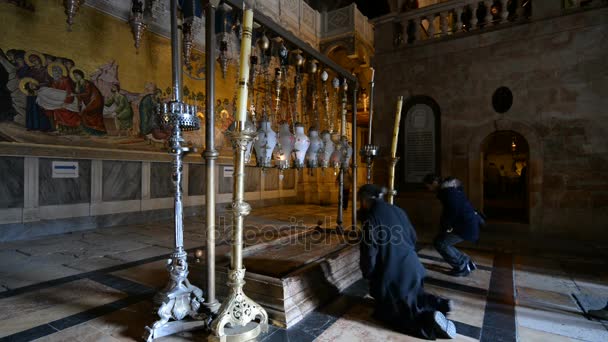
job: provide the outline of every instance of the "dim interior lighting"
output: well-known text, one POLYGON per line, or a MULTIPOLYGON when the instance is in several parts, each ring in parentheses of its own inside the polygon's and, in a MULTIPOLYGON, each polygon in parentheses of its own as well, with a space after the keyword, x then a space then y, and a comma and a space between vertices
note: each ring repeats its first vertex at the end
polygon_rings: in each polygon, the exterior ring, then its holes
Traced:
POLYGON ((512 138, 511 146, 512 152, 515 152, 517 147, 515 139, 515 137, 512 138))

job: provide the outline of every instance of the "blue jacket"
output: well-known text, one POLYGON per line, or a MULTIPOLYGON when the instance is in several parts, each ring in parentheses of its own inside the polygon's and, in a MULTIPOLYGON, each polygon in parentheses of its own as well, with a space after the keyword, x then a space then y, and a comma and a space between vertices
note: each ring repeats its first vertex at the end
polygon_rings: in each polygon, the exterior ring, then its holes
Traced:
POLYGON ((452 178, 448 179, 441 183, 437 196, 442 203, 443 209, 440 222, 441 228, 445 231, 452 229, 454 233, 469 241, 477 241, 479 237, 480 218, 467 198, 460 181, 452 178))

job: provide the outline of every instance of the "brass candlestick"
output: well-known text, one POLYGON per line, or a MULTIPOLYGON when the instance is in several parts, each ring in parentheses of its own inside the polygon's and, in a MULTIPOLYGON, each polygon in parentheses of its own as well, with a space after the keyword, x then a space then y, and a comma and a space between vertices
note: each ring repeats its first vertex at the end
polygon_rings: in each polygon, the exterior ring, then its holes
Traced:
POLYGON ((247 124, 246 117, 247 93, 247 81, 249 77, 249 60, 251 48, 253 17, 253 2, 246 4, 243 15, 239 80, 236 119, 233 130, 226 133, 231 138, 233 149, 235 154, 234 167, 232 211, 233 215, 233 240, 230 269, 228 271, 228 280, 229 294, 222 304, 216 318, 211 324, 212 335, 209 339, 219 341, 244 341, 254 339, 259 333, 268 329, 268 315, 263 308, 245 295, 243 291, 245 273, 246 271, 242 264, 243 233, 244 219, 250 212, 251 208, 249 204, 244 201, 245 179, 245 154, 249 144, 256 137, 256 131, 252 124, 247 124), (252 323, 256 318, 259 324, 252 323))

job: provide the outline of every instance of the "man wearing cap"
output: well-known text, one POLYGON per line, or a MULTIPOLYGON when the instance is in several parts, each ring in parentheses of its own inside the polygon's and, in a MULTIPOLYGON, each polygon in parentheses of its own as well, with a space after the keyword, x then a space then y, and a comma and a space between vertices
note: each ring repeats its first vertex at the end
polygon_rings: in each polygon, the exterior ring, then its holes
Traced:
POLYGON ((374 317, 390 325, 396 330, 425 339, 446 338, 454 338, 456 334, 455 324, 444 316, 451 310, 451 301, 425 292, 423 286, 425 271, 415 251, 416 234, 406 214, 402 209, 387 203, 381 198, 385 190, 373 184, 366 184, 359 189, 361 207, 360 214, 363 230, 360 246, 360 266, 363 275, 369 282, 371 295, 375 300, 375 308, 374 317))

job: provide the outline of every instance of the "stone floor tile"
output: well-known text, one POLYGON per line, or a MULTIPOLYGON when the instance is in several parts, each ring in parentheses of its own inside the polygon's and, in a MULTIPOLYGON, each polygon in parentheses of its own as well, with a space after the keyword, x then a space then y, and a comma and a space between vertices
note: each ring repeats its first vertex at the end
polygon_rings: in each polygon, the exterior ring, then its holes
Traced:
POLYGON ((518 305, 516 308, 516 325, 536 330, 591 342, 603 342, 608 341, 608 331, 600 322, 587 320, 582 314, 563 310, 556 310, 518 305))
POLYGON ((580 342, 584 340, 575 339, 565 336, 553 334, 547 332, 520 326, 517 329, 519 341, 526 342, 548 342, 546 341, 555 342, 580 342))
POLYGON ((82 279, 54 287, 6 298, 0 300, 0 337, 9 335, 81 312, 124 298, 126 294, 90 280, 82 279))
POLYGON ((156 289, 165 286, 169 279, 169 275, 166 269, 166 260, 162 259, 154 262, 144 264, 112 273, 114 275, 140 283, 156 289))
POLYGON ((430 293, 437 295, 441 297, 451 299, 453 302, 453 310, 449 314, 450 319, 476 327, 481 328, 483 324, 486 302, 486 297, 475 295, 465 293, 427 284, 425 286, 425 290, 430 293))
POLYGON ((121 252, 110 255, 112 259, 116 259, 127 262, 132 262, 168 254, 172 253, 173 249, 165 247, 157 246, 147 246, 142 248, 128 251, 126 252, 121 252))
POLYGON ((118 342, 115 338, 107 335, 86 323, 83 323, 78 325, 35 340, 33 341, 38 342, 98 342, 118 342))
POLYGON ((0 272, 1 284, 9 289, 14 289, 46 281, 78 274, 81 272, 75 269, 66 267, 60 264, 28 264, 8 271, 11 273, 0 272))
POLYGON ((87 272, 92 271, 103 269, 109 267, 120 265, 125 262, 120 260, 111 258, 104 256, 100 257, 98 256, 94 256, 96 257, 82 258, 77 259, 72 262, 62 265, 68 268, 83 272, 87 272))
MULTIPOLYGON (((374 341, 424 341, 424 340, 387 329, 378 322, 371 319, 372 308, 360 305, 356 305, 332 325, 314 341, 321 342, 355 342, 359 341, 363 342, 374 341)), ((459 334, 453 341, 475 341, 477 340, 459 334)))
POLYGON ((544 308, 556 310, 564 310, 579 314, 580 310, 571 294, 567 294, 556 292, 525 287, 517 287, 516 290, 517 291, 516 295, 517 305, 530 306, 538 308, 544 308))

